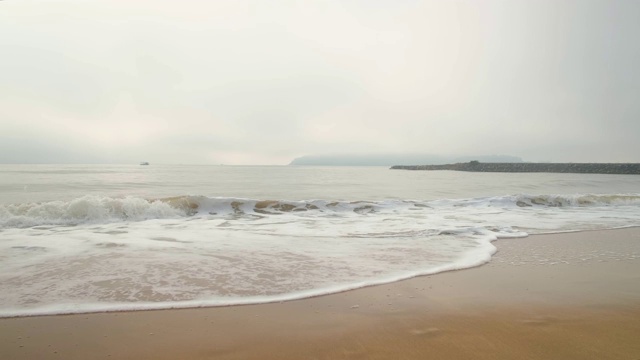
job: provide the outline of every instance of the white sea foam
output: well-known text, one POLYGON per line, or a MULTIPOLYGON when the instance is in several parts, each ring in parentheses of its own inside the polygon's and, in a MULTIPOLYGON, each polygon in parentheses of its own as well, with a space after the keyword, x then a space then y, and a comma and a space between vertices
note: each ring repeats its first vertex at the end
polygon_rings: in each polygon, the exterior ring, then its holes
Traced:
POLYGON ((157 200, 151 201, 135 197, 115 198, 100 196, 85 196, 69 201, 55 201, 39 203, 35 203, 0 205, 0 227, 30 227, 40 225, 74 225, 86 223, 102 223, 122 221, 136 221, 184 216, 187 214, 185 209, 172 206, 170 202, 157 200))
POLYGON ((515 211, 519 208, 534 207, 538 209, 562 207, 568 209, 589 207, 598 209, 604 206, 640 206, 640 194, 573 194, 571 195, 521 195, 464 199, 448 199, 428 201, 400 200, 370 201, 339 201, 317 200, 298 201, 278 200, 257 200, 251 199, 196 196, 179 196, 152 200, 135 197, 116 198, 101 196, 86 196, 68 201, 0 205, 0 227, 8 228, 19 227, 31 227, 41 225, 74 225, 140 221, 154 219, 178 218, 196 215, 213 215, 221 217, 232 215, 261 216, 291 213, 326 214, 356 213, 361 215, 380 213, 400 213, 412 210, 436 209, 440 211, 461 213, 465 212, 474 213, 481 208, 488 208, 515 211))
POLYGON ((491 242, 499 237, 520 237, 530 233, 566 231, 640 225, 640 195, 636 194, 587 195, 521 195, 451 200, 420 201, 410 200, 351 201, 312 200, 298 201, 188 196, 148 200, 134 197, 119 198, 87 196, 73 200, 0 206, 0 316, 226 305, 288 300, 324 294, 428 274, 480 265, 490 260, 495 250, 491 242))

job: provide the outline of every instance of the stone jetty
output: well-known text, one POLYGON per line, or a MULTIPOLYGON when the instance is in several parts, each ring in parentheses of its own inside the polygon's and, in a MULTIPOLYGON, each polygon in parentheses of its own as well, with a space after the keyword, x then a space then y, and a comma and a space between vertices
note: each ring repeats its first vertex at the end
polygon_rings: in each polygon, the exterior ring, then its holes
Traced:
POLYGON ((558 173, 580 173, 603 174, 629 174, 640 175, 640 163, 523 163, 483 163, 476 161, 471 162, 440 165, 396 165, 391 167, 391 169, 411 170, 448 170, 474 172, 515 172, 520 173, 535 172, 558 173))

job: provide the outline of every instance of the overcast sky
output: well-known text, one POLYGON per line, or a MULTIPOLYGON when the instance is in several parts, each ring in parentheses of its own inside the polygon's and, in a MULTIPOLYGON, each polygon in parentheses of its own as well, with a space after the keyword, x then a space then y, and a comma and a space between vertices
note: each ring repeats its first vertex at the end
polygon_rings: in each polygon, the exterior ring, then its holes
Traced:
POLYGON ((502 154, 522 157, 525 161, 640 162, 640 1, 541 0, 465 1, 375 0, 276 1, 252 0, 182 1, 146 0, 68 0, 50 1, 0 0, 0 163, 42 162, 65 163, 107 162, 126 163, 285 164, 298 156, 314 154, 420 153, 449 155, 502 154))

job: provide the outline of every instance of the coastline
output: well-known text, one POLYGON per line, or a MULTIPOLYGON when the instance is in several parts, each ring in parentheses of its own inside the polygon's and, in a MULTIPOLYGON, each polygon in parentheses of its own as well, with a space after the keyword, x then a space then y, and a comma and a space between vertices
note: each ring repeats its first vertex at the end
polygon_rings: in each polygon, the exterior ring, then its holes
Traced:
POLYGON ((427 358, 548 359, 637 359, 640 349, 636 339, 640 326, 640 227, 611 230, 537 235, 526 238, 497 240, 493 243, 498 249, 491 262, 480 267, 431 275, 319 297, 280 303, 212 308, 64 315, 0 319, 0 358, 41 359, 75 359, 98 358, 123 359, 209 359, 390 358, 421 359, 427 358))

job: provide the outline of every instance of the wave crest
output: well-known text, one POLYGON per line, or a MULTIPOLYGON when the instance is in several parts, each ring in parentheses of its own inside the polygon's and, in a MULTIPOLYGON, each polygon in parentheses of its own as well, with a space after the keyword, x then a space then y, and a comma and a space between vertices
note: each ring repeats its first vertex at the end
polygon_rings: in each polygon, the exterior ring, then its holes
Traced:
POLYGON ((515 204, 520 207, 540 206, 549 207, 564 207, 609 205, 640 204, 640 195, 632 194, 577 194, 573 195, 518 195, 514 197, 515 204))
POLYGON ((0 205, 0 225, 4 227, 28 227, 40 225, 76 225, 82 223, 96 223, 122 221, 138 221, 152 219, 186 216, 187 212, 178 206, 173 206, 170 202, 157 200, 153 201, 135 197, 116 198, 95 196, 85 196, 69 201, 55 201, 40 203, 35 203, 0 205))
POLYGON ((450 200, 417 201, 411 200, 355 201, 306 200, 299 201, 277 200, 263 200, 198 196, 179 196, 156 199, 146 199, 135 197, 116 198, 95 196, 86 196, 68 201, 0 205, 0 227, 29 227, 41 225, 75 225, 85 223, 100 223, 124 221, 137 221, 194 216, 250 216, 255 217, 274 216, 286 214, 309 214, 374 216, 379 213, 404 213, 411 210, 434 209, 432 210, 471 207, 495 207, 500 209, 535 207, 571 207, 640 205, 640 194, 575 194, 571 195, 518 195, 498 197, 450 200))

